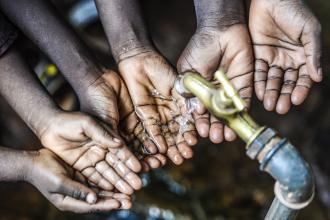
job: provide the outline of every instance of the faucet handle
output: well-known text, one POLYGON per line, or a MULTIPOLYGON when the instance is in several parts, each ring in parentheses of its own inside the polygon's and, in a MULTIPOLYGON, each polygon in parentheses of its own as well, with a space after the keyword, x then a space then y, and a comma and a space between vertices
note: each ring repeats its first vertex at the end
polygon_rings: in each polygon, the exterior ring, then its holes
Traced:
POLYGON ((237 91, 229 80, 226 75, 222 69, 220 69, 215 72, 215 79, 219 81, 220 83, 221 88, 224 92, 228 99, 232 100, 233 103, 235 107, 238 111, 243 111, 246 107, 247 106, 245 102, 239 95, 237 91))

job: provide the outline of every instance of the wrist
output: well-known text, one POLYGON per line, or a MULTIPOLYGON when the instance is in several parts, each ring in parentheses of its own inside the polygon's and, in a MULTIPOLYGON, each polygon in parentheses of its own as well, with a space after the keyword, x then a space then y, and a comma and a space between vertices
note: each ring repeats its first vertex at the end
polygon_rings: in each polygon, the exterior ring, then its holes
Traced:
POLYGON ((35 125, 34 132, 39 139, 40 140, 41 140, 43 135, 48 129, 52 123, 52 121, 56 119, 60 114, 65 112, 57 107, 55 108, 51 108, 45 113, 41 115, 37 121, 36 119, 35 125))
POLYGON ((33 173, 34 159, 36 156, 37 151, 20 151, 19 153, 19 157, 17 171, 17 180, 21 181, 25 181, 31 183, 31 181, 33 178, 33 173))
POLYGON ((39 137, 46 124, 48 124, 50 119, 55 117, 58 114, 63 111, 58 106, 53 100, 50 101, 48 97, 44 97, 44 98, 39 99, 36 106, 40 106, 35 108, 25 110, 29 112, 27 112, 24 117, 27 124, 35 134, 39 137))
POLYGON ((123 60, 132 57, 136 56, 143 53, 151 52, 155 51, 152 42, 146 39, 144 39, 130 38, 119 43, 115 46, 111 48, 113 56, 116 61, 117 65, 118 64, 123 60))
POLYGON ((246 24, 245 9, 243 0, 218 0, 211 2, 205 0, 196 2, 198 0, 195 0, 196 13, 197 19, 197 29, 201 29, 208 28, 221 31, 225 30, 229 27, 236 24, 246 24))
POLYGON ((72 86, 79 99, 80 99, 87 89, 103 75, 103 68, 100 66, 94 63, 90 65, 80 65, 79 69, 75 69, 76 74, 75 72, 76 77, 73 78, 69 81, 72 86))

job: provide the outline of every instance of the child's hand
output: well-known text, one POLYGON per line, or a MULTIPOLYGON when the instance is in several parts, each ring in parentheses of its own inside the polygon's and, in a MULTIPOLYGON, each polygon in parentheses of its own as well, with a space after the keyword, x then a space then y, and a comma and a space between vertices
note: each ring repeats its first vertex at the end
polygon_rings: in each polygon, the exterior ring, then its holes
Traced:
POLYGON ((263 101, 265 108, 269 111, 275 110, 279 113, 284 114, 288 112, 292 104, 297 105, 301 104, 306 98, 313 83, 322 81, 322 71, 320 59, 321 55, 321 38, 320 40, 321 27, 316 18, 304 3, 300 0, 253 0, 251 4, 249 24, 254 49, 255 59, 255 74, 254 78, 255 84, 255 91, 259 100, 263 101))
POLYGON ((80 172, 92 183, 105 190, 111 191, 115 186, 120 192, 127 194, 132 194, 134 189, 140 189, 142 185, 140 178, 135 174, 141 170, 141 165, 138 160, 128 149, 118 135, 109 128, 98 123, 92 118, 81 113, 74 113, 60 112, 52 118, 49 121, 39 133, 39 137, 43 145, 55 153, 71 166, 80 172))
POLYGON ((156 147, 152 140, 148 138, 146 134, 142 132, 143 130, 137 129, 140 124, 140 121, 136 115, 126 86, 120 77, 116 72, 109 70, 103 70, 103 74, 96 80, 88 86, 84 93, 78 94, 81 106, 81 111, 85 112, 98 118, 112 127, 112 129, 121 135, 129 146, 135 148, 131 150, 141 159, 142 166, 144 171, 161 167, 166 163, 166 159, 162 154, 149 155, 146 157, 139 153, 142 146, 152 150, 157 151, 156 147))
POLYGON ((53 153, 47 149, 43 149, 35 153, 30 153, 31 159, 31 163, 29 163, 26 175, 27 180, 32 184, 51 202, 58 208, 63 211, 70 211, 79 213, 100 212, 107 212, 116 209, 129 209, 131 205, 130 197, 124 194, 109 192, 100 192, 94 191, 90 188, 89 188, 85 179, 81 174, 70 167, 53 153))

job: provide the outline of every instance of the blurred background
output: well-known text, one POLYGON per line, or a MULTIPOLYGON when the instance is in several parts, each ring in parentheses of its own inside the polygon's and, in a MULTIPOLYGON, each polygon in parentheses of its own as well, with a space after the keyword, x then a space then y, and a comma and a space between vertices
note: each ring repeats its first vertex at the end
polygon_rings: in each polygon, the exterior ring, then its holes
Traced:
MULTIPOLYGON (((143 175, 144 188, 135 195, 133 208, 129 211, 120 211, 103 214, 95 214, 79 215, 70 213, 60 212, 53 206, 35 189, 30 185, 23 183, 0 183, 0 219, 43 219, 47 220, 68 219, 93 219, 108 220, 117 219, 140 220, 171 220, 175 219, 182 220, 196 219, 201 220, 262 219, 266 212, 273 198, 273 187, 274 181, 266 174, 259 171, 257 162, 251 160, 246 156, 243 142, 239 141, 217 145, 213 145, 207 140, 202 140, 195 148, 195 154, 194 158, 177 167, 168 164, 165 168, 143 175)), ((306 2, 319 19, 323 28, 323 67, 325 75, 324 81, 313 88, 307 101, 301 106, 292 109, 289 114, 282 116, 265 111, 260 102, 254 100, 251 113, 260 124, 265 124, 278 130, 283 136, 288 138, 301 152, 306 159, 312 166, 316 179, 316 195, 312 204, 301 212, 297 219, 304 220, 321 220, 330 219, 330 164, 328 160, 330 156, 330 84, 327 75, 330 71, 330 0, 310 0, 306 2)), ((142 5, 146 20, 153 39, 158 48, 174 66, 180 54, 194 32, 195 26, 195 14, 192 0, 142 0, 142 5)), ((53 2, 66 19, 74 26, 76 30, 103 63, 110 68, 116 68, 92 0, 54 0, 53 2)), ((56 99, 66 109, 77 109, 78 103, 72 90, 48 59, 27 39, 21 35, 18 40, 23 49, 27 60, 56 99)), ((34 135, 0 96, 0 145, 21 149, 40 149, 40 144, 34 135)))

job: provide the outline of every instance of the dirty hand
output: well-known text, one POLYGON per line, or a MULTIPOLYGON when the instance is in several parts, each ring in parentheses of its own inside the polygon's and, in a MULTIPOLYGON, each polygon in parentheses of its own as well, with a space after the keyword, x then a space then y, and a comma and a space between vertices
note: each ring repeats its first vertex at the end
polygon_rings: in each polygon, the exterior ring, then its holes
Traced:
POLYGON ((321 54, 321 41, 320 36, 321 28, 319 23, 315 17, 307 7, 301 0, 252 0, 251 4, 250 13, 249 26, 253 44, 256 59, 254 80, 255 84, 255 91, 259 100, 263 101, 265 108, 269 111, 276 110, 279 114, 284 114, 288 112, 292 104, 299 105, 304 101, 308 94, 313 82, 320 82, 322 79, 322 72, 320 60, 321 54))
POLYGON ((38 133, 38 135, 43 145, 55 153, 72 167, 79 171, 88 179, 90 183, 96 185, 100 188, 110 191, 115 187, 121 192, 127 194, 132 194, 134 189, 140 189, 142 184, 140 178, 134 173, 140 171, 141 167, 140 163, 119 138, 119 136, 105 125, 102 125, 92 118, 82 113, 71 113, 60 111, 48 121, 38 133))
POLYGON ((91 189, 86 182, 84 177, 78 172, 73 169, 53 153, 47 149, 43 149, 37 152, 29 152, 30 157, 30 161, 27 171, 26 180, 32 184, 52 203, 59 209, 63 211, 70 211, 79 213, 100 212, 107 212, 116 209, 129 209, 131 206, 131 201, 130 197, 124 194, 109 192, 104 192, 91 189))
POLYGON ((119 70, 126 84, 133 103, 134 109, 138 117, 140 122, 129 125, 131 131, 142 140, 152 140, 153 144, 145 145, 146 151, 152 154, 159 152, 163 154, 166 153, 169 159, 176 164, 181 164, 184 159, 188 159, 192 157, 193 153, 191 146, 197 143, 194 125, 186 104, 186 100, 177 93, 174 88, 175 79, 177 75, 174 70, 161 55, 154 51, 146 51, 148 52, 139 53, 133 56, 130 56, 118 61, 119 70))
MULTIPOLYGON (((213 2, 214 6, 210 7, 210 2, 207 1, 195 2, 197 17, 197 29, 180 57, 177 65, 179 72, 183 74, 188 71, 197 72, 209 80, 213 80, 215 71, 221 68, 226 72, 228 77, 241 96, 249 105, 252 94, 253 55, 248 29, 245 24, 244 9, 237 8, 242 2, 237 0, 228 2, 221 0, 213 2), (210 13, 208 10, 215 10, 219 11, 210 13), (223 10, 228 8, 228 12, 223 10)), ((210 140, 215 143, 220 143, 224 140, 231 141, 235 139, 236 135, 229 127, 225 126, 213 116, 210 117, 203 106, 200 103, 194 114, 197 130, 201 137, 210 137, 210 140)))
POLYGON ((154 145, 152 141, 144 136, 140 133, 134 133, 134 128, 138 125, 139 121, 136 115, 126 86, 118 74, 110 70, 103 70, 99 78, 89 85, 83 94, 78 94, 82 111, 94 116, 111 126, 113 130, 120 133, 129 146, 133 145, 135 154, 140 157, 142 166, 144 171, 151 169, 155 169, 165 165, 166 159, 163 155, 159 154, 145 156, 140 152, 141 146, 145 146, 154 145))

